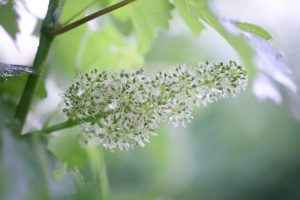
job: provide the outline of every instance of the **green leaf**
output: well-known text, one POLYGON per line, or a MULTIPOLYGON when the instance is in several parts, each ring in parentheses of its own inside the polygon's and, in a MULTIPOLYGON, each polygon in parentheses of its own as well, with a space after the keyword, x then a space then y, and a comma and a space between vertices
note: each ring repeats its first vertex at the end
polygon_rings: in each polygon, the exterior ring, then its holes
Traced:
POLYGON ((67 164, 68 169, 73 169, 77 167, 82 167, 86 164, 87 160, 87 156, 86 151, 79 143, 79 140, 78 135, 74 129, 73 130, 69 130, 63 131, 61 135, 49 138, 49 140, 48 149, 62 162, 67 164))
POLYGON ((86 38, 85 34, 87 31, 87 26, 86 24, 79 27, 56 38, 54 42, 50 51, 50 55, 47 60, 47 62, 56 67, 54 70, 56 76, 55 77, 58 81, 61 80, 67 80, 71 78, 73 79, 75 75, 76 70, 80 67, 78 61, 77 63, 77 58, 82 47, 82 41, 86 38))
POLYGON ((223 26, 219 20, 219 18, 213 13, 209 7, 209 0, 174 0, 173 2, 176 7, 194 33, 197 33, 197 29, 195 29, 196 25, 196 20, 199 19, 198 21, 200 27, 203 27, 202 21, 209 25, 210 27, 214 29, 234 48, 238 53, 246 66, 249 67, 249 73, 254 75, 255 71, 254 63, 252 58, 254 54, 252 49, 243 37, 231 35, 223 26), (184 14, 182 15, 182 9, 184 9, 184 13, 191 16, 187 20, 184 14))
POLYGON ((17 65, 9 64, 0 63, 0 82, 4 81, 11 77, 19 75, 21 73, 34 73, 32 68, 28 66, 21 65, 17 65))
MULTIPOLYGON (((57 80, 64 80, 60 75, 65 76, 63 77, 70 76, 75 76, 76 63, 76 59, 80 46, 81 41, 87 29, 87 25, 85 24, 81 26, 56 38, 53 43, 49 53, 48 62, 52 64, 50 65, 57 66, 55 69, 55 73, 57 80)), ((67 0, 64 5, 62 14, 60 17, 60 21, 63 23, 70 19, 84 7, 88 4, 82 1, 84 0, 67 0)), ((82 13, 75 17, 80 18, 84 17, 83 13, 82 13)))
MULTIPOLYGON (((21 91, 19 86, 24 84, 20 84, 21 82, 25 84, 26 81, 24 79, 25 76, 18 76, 17 75, 24 73, 33 73, 37 74, 37 73, 33 71, 32 67, 27 66, 19 65, 6 64, 0 63, 0 83, 1 83, 0 87, 0 91, 2 90, 6 91, 12 95, 14 95, 18 96, 21 91), (18 77, 15 78, 11 81, 4 85, 2 85, 2 81, 6 81, 10 79, 16 76, 18 77)), ((44 98, 47 96, 47 92, 45 86, 45 77, 41 80, 40 80, 38 85, 37 92, 37 96, 40 98, 44 98)))
POLYGON ((67 166, 68 165, 64 164, 62 166, 53 171, 53 174, 54 178, 56 181, 60 180, 63 176, 64 175, 67 173, 67 166))
POLYGON ((271 40, 272 39, 272 35, 269 33, 263 28, 254 24, 241 22, 236 22, 235 25, 240 29, 244 31, 252 33, 261 37, 267 40, 271 40))
MULTIPOLYGON (((118 19, 123 21, 130 20, 136 33, 138 45, 138 50, 142 53, 146 53, 151 46, 152 42, 156 37, 158 28, 169 29, 169 20, 172 18, 171 13, 173 7, 168 1, 164 0, 139 0, 113 13, 118 19)), ((119 2, 114 0, 113 0, 112 3, 119 2)))
POLYGON ((45 78, 41 79, 40 78, 39 83, 37 88, 36 95, 41 99, 46 98, 48 94, 45 86, 46 85, 45 80, 45 78))
POLYGON ((88 5, 95 1, 93 0, 65 0, 65 2, 63 6, 63 10, 61 13, 60 17, 60 21, 63 23, 67 21, 71 18, 73 19, 72 21, 82 18, 84 16, 85 12, 79 12, 88 5))
POLYGON ((19 28, 17 23, 18 17, 16 12, 13 6, 13 1, 9 1, 7 4, 3 5, 0 4, 0 24, 13 39, 16 39, 16 33, 20 32, 19 31, 19 28))
POLYGON ((98 5, 102 8, 108 7, 110 2, 108 1, 110 0, 99 0, 97 1, 97 5, 98 5))
POLYGON ((25 85, 28 74, 24 74, 23 72, 23 74, 9 78, 8 80, 4 82, 0 82, 0 94, 7 94, 11 96, 18 97, 22 94, 23 88, 19 86, 21 86, 25 85))
POLYGON ((1 150, 0 155, 1 160, 0 165, 0 173, 1 177, 0 184, 0 199, 56 199, 57 196, 63 199, 75 199, 66 197, 73 195, 71 191, 72 187, 70 184, 65 184, 66 182, 73 183, 74 181, 68 177, 64 177, 64 179, 59 182, 54 181, 51 176, 52 170, 57 162, 54 162, 53 156, 46 150, 46 146, 44 138, 36 140, 34 135, 18 137, 15 129, 17 125, 13 119, 13 115, 16 105, 12 103, 11 98, 6 97, 0 93, 0 118, 4 120, 0 120, 0 128, 1 132, 0 141, 1 150), (54 188, 64 188, 64 190, 59 191, 54 188), (26 187, 25 187, 19 182, 26 183, 26 187))
POLYGON ((186 23, 189 27, 194 35, 199 35, 199 34, 205 27, 200 21, 200 10, 196 1, 184 0, 174 0, 173 2, 178 11, 185 21, 186 23))
POLYGON ((80 65, 85 68, 93 68, 102 66, 112 69, 120 67, 124 68, 128 68, 133 66, 138 67, 143 64, 143 58, 139 54, 136 49, 134 45, 133 45, 123 37, 120 34, 114 27, 108 24, 102 28, 97 31, 93 32, 88 38, 86 43, 84 47, 85 47, 82 59, 80 65))

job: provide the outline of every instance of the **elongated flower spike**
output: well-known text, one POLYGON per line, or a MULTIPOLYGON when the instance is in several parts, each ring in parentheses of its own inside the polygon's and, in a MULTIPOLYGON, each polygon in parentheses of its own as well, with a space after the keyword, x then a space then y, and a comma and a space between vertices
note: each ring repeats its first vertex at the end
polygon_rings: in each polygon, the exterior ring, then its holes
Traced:
POLYGON ((174 71, 164 72, 159 71, 156 75, 145 74, 142 69, 133 73, 123 72, 118 73, 98 72, 96 69, 87 73, 81 75, 76 82, 71 85, 64 93, 64 101, 65 105, 63 111, 68 118, 74 120, 78 120, 81 124, 84 135, 96 141, 104 147, 111 150, 117 149, 124 150, 132 149, 136 145, 143 146, 150 141, 150 136, 155 135, 155 130, 161 121, 169 121, 176 127, 192 120, 192 109, 194 105, 200 106, 204 106, 221 98, 225 98, 231 94, 235 96, 241 89, 245 89, 247 85, 247 72, 245 68, 239 65, 235 61, 231 61, 227 64, 219 63, 210 64, 208 62, 197 66, 189 67, 184 65, 177 67, 174 71))

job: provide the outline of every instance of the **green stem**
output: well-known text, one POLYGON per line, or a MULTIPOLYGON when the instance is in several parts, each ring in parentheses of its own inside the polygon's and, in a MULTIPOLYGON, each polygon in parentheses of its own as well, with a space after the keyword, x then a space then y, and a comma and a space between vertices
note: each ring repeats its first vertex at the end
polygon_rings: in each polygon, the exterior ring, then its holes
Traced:
POLYGON ((49 188, 50 188, 49 184, 48 175, 47 170, 48 172, 48 164, 46 160, 45 159, 45 152, 41 144, 41 135, 33 135, 32 140, 33 144, 34 152, 35 153, 39 171, 39 175, 40 175, 43 186, 42 195, 45 200, 49 200, 50 198, 49 188))
POLYGON ((69 31, 76 28, 81 25, 87 23, 87 22, 99 17, 106 14, 118 9, 127 5, 137 0, 124 0, 120 2, 108 7, 98 11, 92 14, 78 20, 72 23, 57 29, 50 32, 51 35, 58 35, 69 31))
POLYGON ((57 124, 54 125, 46 128, 39 131, 32 132, 30 133, 26 133, 25 135, 33 133, 43 134, 47 134, 60 130, 73 127, 77 125, 78 125, 78 121, 76 120, 67 120, 67 121, 57 124))
POLYGON ((100 181, 102 196, 102 200, 106 200, 108 198, 109 194, 109 185, 108 180, 106 167, 104 154, 102 150, 102 149, 99 148, 100 165, 99 176, 100 174, 100 181))
POLYGON ((92 174, 94 185, 100 187, 101 195, 101 200, 107 200, 109 196, 109 185, 106 168, 104 155, 102 150, 96 143, 92 144, 87 148, 87 153, 89 158, 90 166, 92 174))
POLYGON ((78 121, 80 120, 71 120, 71 119, 64 122, 59 123, 43 129, 41 130, 28 133, 24 134, 26 135, 34 133, 43 134, 48 134, 53 132, 56 131, 64 129, 73 127, 78 125, 82 122, 95 122, 102 118, 111 113, 111 111, 106 111, 108 112, 104 112, 92 117, 89 117, 85 119, 78 121))
MULTIPOLYGON (((47 57, 47 55, 54 37, 48 34, 49 30, 53 25, 55 21, 55 12, 58 6, 58 0, 51 0, 49 3, 47 14, 43 22, 40 39, 39 45, 34 61, 33 66, 33 70, 38 73, 41 73, 43 67, 43 63, 47 57)), ((16 111, 15 116, 19 123, 19 132, 21 132, 32 102, 35 95, 35 93, 40 77, 38 74, 30 74, 28 78, 24 89, 19 103, 16 111)))

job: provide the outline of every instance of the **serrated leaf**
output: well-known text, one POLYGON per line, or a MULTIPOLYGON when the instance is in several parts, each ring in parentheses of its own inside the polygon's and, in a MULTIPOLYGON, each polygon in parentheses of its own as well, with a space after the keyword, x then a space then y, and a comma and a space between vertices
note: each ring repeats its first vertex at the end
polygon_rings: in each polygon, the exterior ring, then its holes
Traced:
MULTIPOLYGON (((218 32, 239 54, 245 63, 250 69, 250 73, 254 73, 254 64, 252 59, 253 57, 253 52, 251 48, 244 38, 232 35, 225 29, 219 18, 213 13, 209 7, 209 1, 207 0, 174 0, 173 2, 178 10, 182 8, 180 7, 185 7, 185 10, 186 14, 190 14, 192 16, 197 19, 201 19, 199 21, 199 26, 203 26, 204 25, 200 22, 203 21, 218 32)), ((186 23, 192 23, 186 21, 186 23)), ((192 29, 191 25, 189 25, 192 29)), ((193 31, 196 32, 196 30, 193 31)))
POLYGON ((235 25, 241 30, 252 33, 261 37, 267 40, 271 40, 272 39, 272 35, 269 33, 263 28, 254 24, 242 22, 236 22, 235 25))
POLYGON ((19 31, 19 28, 17 23, 18 17, 13 5, 13 1, 9 1, 7 4, 3 5, 0 4, 0 24, 10 36, 14 39, 16 39, 16 33, 20 32, 19 31))
POLYGON ((119 33, 112 25, 108 24, 103 27, 97 31, 93 32, 87 40, 85 47, 83 56, 81 60, 81 66, 85 68, 93 68, 102 66, 107 67, 113 69, 119 67, 126 68, 134 66, 138 67, 143 64, 143 58, 139 54, 134 46, 123 37, 119 33))
MULTIPOLYGON (((138 45, 138 50, 142 53, 147 52, 151 46, 152 42, 157 35, 157 28, 169 29, 169 20, 172 18, 171 13, 173 7, 168 1, 164 0, 151 0, 153 1, 145 0, 139 0, 115 12, 114 14, 118 19, 123 20, 130 20, 136 33, 138 45)), ((113 0, 112 3, 114 3, 117 1, 113 0)))
POLYGON ((200 12, 198 7, 199 5, 193 0, 192 1, 188 0, 174 0, 173 2, 176 8, 191 30, 194 35, 199 35, 199 34, 205 27, 200 21, 200 12))

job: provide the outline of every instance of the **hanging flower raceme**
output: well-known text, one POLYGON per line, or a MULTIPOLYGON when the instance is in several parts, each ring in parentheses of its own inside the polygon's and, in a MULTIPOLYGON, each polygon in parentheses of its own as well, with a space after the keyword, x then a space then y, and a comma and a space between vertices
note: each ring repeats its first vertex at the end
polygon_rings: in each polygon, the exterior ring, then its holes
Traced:
POLYGON ((230 94, 236 95, 241 89, 245 89, 247 82, 247 72, 245 68, 230 60, 229 64, 218 63, 214 64, 207 63, 192 67, 181 66, 170 72, 159 72, 154 75, 145 74, 142 69, 132 73, 123 72, 119 73, 98 72, 96 69, 83 75, 65 91, 64 96, 65 108, 62 110, 69 119, 79 121, 83 131, 88 138, 95 140, 106 148, 112 150, 117 149, 130 149, 137 145, 143 146, 149 142, 150 136, 155 135, 155 130, 160 122, 165 121, 170 121, 175 127, 179 125, 184 125, 192 120, 192 106, 206 105, 220 98, 226 97, 230 94))

